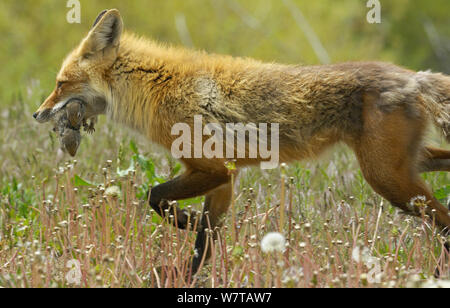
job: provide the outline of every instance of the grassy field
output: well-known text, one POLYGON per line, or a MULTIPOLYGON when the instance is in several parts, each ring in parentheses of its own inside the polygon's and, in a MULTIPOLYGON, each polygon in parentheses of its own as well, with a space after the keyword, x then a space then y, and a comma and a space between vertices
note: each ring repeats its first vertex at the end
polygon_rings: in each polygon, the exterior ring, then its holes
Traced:
MULTIPOLYGON (((354 156, 347 148, 339 147, 316 162, 302 162, 271 171, 250 168, 243 170, 235 181, 234 201, 237 220, 234 226, 229 215, 218 241, 209 243, 215 246, 211 261, 205 264, 198 275, 186 281, 176 276, 175 272, 187 272, 187 262, 194 252, 195 232, 178 231, 163 221, 150 209, 144 192, 150 187, 166 181, 181 173, 183 167, 171 158, 169 153, 150 144, 141 136, 102 118, 94 135, 85 137, 75 161, 61 153, 57 137, 48 125, 38 125, 31 115, 54 86, 55 75, 64 56, 86 33, 97 14, 105 8, 117 7, 121 10, 127 29, 170 43, 188 45, 208 51, 288 63, 318 64, 322 62, 289 7, 290 1, 179 0, 161 1, 82 1, 82 21, 80 25, 67 23, 65 1, 37 0, 11 1, 0 1, 0 64, 0 239, 0 287, 75 287, 66 276, 71 273, 70 260, 78 260, 82 275, 80 287, 383 287, 448 286, 449 262, 444 259, 443 239, 433 232, 433 226, 420 219, 408 217, 393 208, 373 191, 364 180, 354 156), (280 232, 287 238, 284 252, 263 253, 260 241, 270 232, 280 232), (437 266, 444 274, 442 281, 432 280, 437 266), (237 240, 231 238, 233 228, 237 229, 237 240), (280 223, 280 211, 284 211, 286 219, 280 223)), ((301 11, 320 40, 331 62, 374 59, 394 62, 418 70, 430 69, 449 73, 450 25, 448 1, 399 1, 383 4, 382 24, 367 24, 365 1, 324 1, 309 3, 298 1, 291 2, 301 11)), ((445 202, 450 191, 449 174, 444 172, 423 175, 438 197, 445 202)), ((201 210, 202 198, 180 202, 181 207, 201 210)), ((448 148, 434 131, 430 131, 429 143, 448 148)))

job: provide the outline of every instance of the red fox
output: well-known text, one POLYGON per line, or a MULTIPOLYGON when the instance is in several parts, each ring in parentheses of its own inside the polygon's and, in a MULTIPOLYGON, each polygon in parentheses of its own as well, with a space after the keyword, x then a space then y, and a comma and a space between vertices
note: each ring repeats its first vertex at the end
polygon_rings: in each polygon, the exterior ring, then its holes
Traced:
MULTIPOLYGON (((450 227, 449 210, 435 199, 431 191, 421 179, 420 173, 434 171, 450 171, 450 151, 424 146, 423 138, 429 122, 433 122, 450 143, 450 77, 428 72, 415 72, 386 63, 362 62, 317 66, 298 66, 262 63, 256 60, 217 55, 166 46, 123 32, 123 22, 118 10, 112 9, 101 13, 87 36, 65 60, 57 77, 56 88, 33 116, 43 124, 73 99, 84 102, 85 120, 105 113, 113 120, 131 127, 144 134, 152 141, 170 149, 176 137, 170 132, 176 123, 186 123, 192 127, 195 115, 200 115, 211 123, 279 123, 279 156, 281 162, 313 158, 329 147, 339 142, 345 143, 355 152, 365 178, 376 192, 407 213, 418 216, 420 209, 409 201, 418 196, 426 198, 428 204, 426 212, 444 232, 450 227)), ((186 212, 172 205, 171 201, 181 200, 202 195, 206 196, 202 226, 219 227, 223 215, 229 207, 232 194, 231 179, 225 158, 181 158, 187 171, 177 178, 153 188, 150 194, 150 205, 162 216, 168 213, 176 217, 175 225, 185 229, 189 220, 186 212)), ((196 272, 203 256, 208 254, 205 248, 206 234, 203 227, 199 229, 196 245, 198 253, 193 259, 192 272, 196 272)), ((262 162, 262 157, 254 158, 236 158, 236 168, 262 162)))

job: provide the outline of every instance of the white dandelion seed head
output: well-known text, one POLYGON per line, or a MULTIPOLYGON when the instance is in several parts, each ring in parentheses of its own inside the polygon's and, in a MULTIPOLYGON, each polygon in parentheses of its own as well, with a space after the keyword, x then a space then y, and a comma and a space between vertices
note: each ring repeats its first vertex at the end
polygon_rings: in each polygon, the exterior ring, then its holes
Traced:
POLYGON ((371 257, 370 253, 370 249, 367 247, 363 247, 363 249, 362 249, 358 246, 357 246, 353 249, 352 254, 352 258, 355 262, 359 263, 360 262, 367 263, 371 257))
POLYGON ((261 244, 261 248, 264 253, 269 253, 278 251, 279 252, 283 252, 285 249, 286 244, 286 240, 284 236, 281 234, 277 232, 271 232, 273 233, 269 233, 262 239, 261 244))
POLYGON ((111 186, 107 188, 105 192, 105 195, 111 197, 119 197, 121 192, 120 193, 120 188, 117 186, 111 186))
POLYGON ((446 289, 450 288, 450 280, 439 280, 432 278, 431 278, 422 283, 421 289, 422 288, 432 288, 430 289, 438 288, 442 288, 446 289))
POLYGON ((415 197, 413 197, 410 201, 410 206, 414 208, 416 205, 417 204, 425 204, 427 200, 425 196, 419 195, 415 197))

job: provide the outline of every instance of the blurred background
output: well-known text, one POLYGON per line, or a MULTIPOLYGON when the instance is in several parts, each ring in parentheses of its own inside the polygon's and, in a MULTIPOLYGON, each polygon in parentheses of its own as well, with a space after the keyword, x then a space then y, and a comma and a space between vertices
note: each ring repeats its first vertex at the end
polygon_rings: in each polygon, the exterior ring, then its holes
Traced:
MULTIPOLYGON (((450 73, 450 0, 411 0, 381 1, 381 24, 369 24, 365 16, 371 9, 366 7, 367 0, 330 0, 312 1, 290 0, 136 0, 130 1, 108 0, 81 0, 81 24, 68 24, 66 17, 69 10, 66 0, 0 0, 0 127, 0 182, 19 178, 26 182, 29 175, 50 176, 55 168, 55 161, 63 160, 57 154, 58 142, 48 125, 38 125, 30 116, 54 88, 55 77, 66 54, 77 45, 90 29, 98 13, 106 8, 118 8, 122 14, 126 29, 159 41, 205 50, 209 52, 256 58, 261 60, 308 65, 356 60, 378 60, 387 61, 416 70, 430 70, 450 73)), ((96 170, 99 162, 118 157, 122 148, 127 149, 132 134, 123 128, 117 128, 103 119, 94 138, 85 137, 78 158, 88 170, 96 170)), ((142 141, 146 148, 148 142, 142 141)))
MULTIPOLYGON (((191 245, 195 240, 193 233, 176 232, 149 211, 146 192, 149 187, 167 181, 182 172, 182 166, 172 158, 169 152, 160 149, 141 136, 102 117, 93 136, 84 136, 76 160, 59 151, 59 141, 50 124, 38 124, 31 116, 54 88, 56 75, 64 58, 88 32, 99 12, 107 8, 118 8, 121 12, 126 29, 159 41, 219 53, 283 63, 308 65, 358 60, 376 60, 387 61, 415 70, 433 70, 450 74, 450 0, 381 0, 381 24, 370 24, 367 20, 367 0, 130 0, 81 0, 81 24, 68 24, 67 0, 0 0, 0 286, 46 287, 67 285, 59 276, 70 258, 81 260, 90 280, 86 286, 155 286, 145 279, 159 265, 175 265, 193 252, 191 245), (105 187, 123 191, 105 202, 105 187), (134 178, 126 176, 131 169, 136 171, 134 178), (129 220, 131 211, 136 214, 136 219, 129 220)), ((384 207, 385 215, 381 215, 383 201, 365 181, 353 153, 342 146, 318 161, 292 163, 286 171, 289 183, 285 186, 279 169, 271 170, 249 168, 242 172, 236 182, 236 209, 239 219, 249 218, 252 223, 241 224, 239 242, 234 241, 230 230, 224 233, 224 255, 218 255, 215 277, 227 281, 215 287, 245 287, 258 286, 253 277, 268 277, 272 270, 278 276, 287 269, 287 286, 312 287, 368 286, 360 274, 363 265, 352 261, 352 245, 363 253, 363 245, 369 246, 385 272, 382 287, 405 287, 410 274, 421 279, 433 276, 442 246, 420 220, 415 224, 391 207, 384 207), (258 253, 258 243, 266 231, 283 229, 289 232, 291 254, 288 262, 276 259, 268 263, 266 255, 258 253), (292 206, 291 221, 277 228, 281 190, 286 186, 292 206), (228 277, 222 274, 222 263, 229 269, 228 277)), ((422 175, 442 203, 450 194, 450 172, 437 172, 422 175)), ((180 207, 193 206, 200 211, 203 198, 180 201, 180 207)), ((427 142, 449 148, 440 135, 430 133, 427 142)), ((208 269, 197 285, 210 287, 208 269)))
MULTIPOLYGON (((137 0, 130 1, 106 0, 81 0, 81 24, 70 24, 65 20, 68 10, 66 0, 1 0, 0 5, 0 61, 1 65, 0 82, 1 107, 6 106, 14 96, 36 82, 40 82, 41 92, 36 94, 47 95, 54 83, 55 75, 65 55, 77 44, 90 28, 97 14, 105 8, 118 8, 122 13, 127 30, 158 40, 178 45, 180 44, 216 53, 222 53, 286 63, 313 64, 354 60, 379 60, 388 61, 417 70, 429 69, 450 73, 450 0, 411 0, 381 1, 382 15, 381 24, 369 24, 365 18, 370 9, 366 7, 367 0, 323 0, 319 1, 285 0, 137 0)), ((35 100, 30 102, 36 106, 40 103, 35 100)))

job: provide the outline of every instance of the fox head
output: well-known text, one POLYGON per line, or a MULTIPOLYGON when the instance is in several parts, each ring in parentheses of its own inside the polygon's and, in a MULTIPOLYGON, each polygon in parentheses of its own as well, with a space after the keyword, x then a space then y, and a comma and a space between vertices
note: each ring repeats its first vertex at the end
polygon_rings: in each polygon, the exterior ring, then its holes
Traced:
POLYGON ((86 119, 106 112, 108 103, 107 82, 104 77, 106 71, 113 65, 117 58, 123 26, 123 22, 118 10, 113 9, 103 11, 97 18, 92 29, 76 49, 72 51, 63 63, 62 67, 56 78, 56 88, 39 108, 33 116, 38 122, 43 123, 52 119, 53 115, 66 106, 71 100, 76 99, 83 102, 86 110, 86 119))

